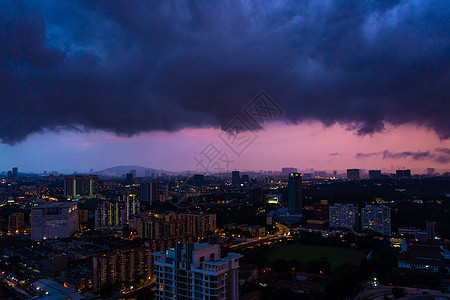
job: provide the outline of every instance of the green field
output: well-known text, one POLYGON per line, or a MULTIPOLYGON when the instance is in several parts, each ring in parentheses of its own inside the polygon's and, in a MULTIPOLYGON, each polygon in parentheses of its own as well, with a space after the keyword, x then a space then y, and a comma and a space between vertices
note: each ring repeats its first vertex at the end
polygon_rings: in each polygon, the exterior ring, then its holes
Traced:
POLYGON ((365 253, 361 251, 353 249, 321 246, 301 245, 287 245, 273 249, 269 255, 269 260, 273 262, 280 259, 283 259, 288 261, 293 260, 297 260, 303 263, 314 260, 318 260, 321 258, 326 257, 331 264, 331 268, 334 269, 339 266, 348 262, 359 264, 365 255, 365 253))

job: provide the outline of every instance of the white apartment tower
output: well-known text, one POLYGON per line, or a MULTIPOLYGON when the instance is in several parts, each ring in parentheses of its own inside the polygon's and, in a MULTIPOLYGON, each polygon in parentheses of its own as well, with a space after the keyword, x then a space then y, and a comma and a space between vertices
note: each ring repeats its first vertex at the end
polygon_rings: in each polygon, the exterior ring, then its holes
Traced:
POLYGON ((176 247, 165 251, 157 252, 153 254, 155 258, 154 266, 156 281, 156 299, 160 300, 167 299, 208 299, 221 300, 226 299, 235 300, 239 300, 239 259, 242 255, 233 253, 229 253, 226 257, 220 258, 220 246, 203 243, 193 243, 185 244, 177 243, 176 247))

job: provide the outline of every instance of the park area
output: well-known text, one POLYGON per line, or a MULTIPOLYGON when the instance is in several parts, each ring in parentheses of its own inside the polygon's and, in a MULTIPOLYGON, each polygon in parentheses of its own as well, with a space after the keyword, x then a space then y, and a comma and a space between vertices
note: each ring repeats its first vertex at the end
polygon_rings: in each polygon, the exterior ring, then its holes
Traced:
POLYGON ((295 260, 304 263, 315 260, 318 260, 325 257, 330 262, 332 270, 346 263, 350 263, 357 266, 366 255, 364 252, 355 249, 307 245, 287 245, 282 247, 278 247, 272 250, 269 255, 269 260, 273 262, 280 260, 284 260, 288 261, 295 260))

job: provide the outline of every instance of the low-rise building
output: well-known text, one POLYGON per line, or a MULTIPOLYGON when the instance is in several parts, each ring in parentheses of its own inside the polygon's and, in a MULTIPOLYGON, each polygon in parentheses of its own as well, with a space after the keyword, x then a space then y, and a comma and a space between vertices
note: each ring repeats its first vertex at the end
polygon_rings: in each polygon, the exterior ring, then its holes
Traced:
POLYGON ((433 242, 419 242, 413 241, 407 242, 405 239, 402 244, 402 249, 398 259, 398 264, 399 268, 432 270, 434 272, 443 271, 450 274, 450 265, 449 261, 450 257, 450 253, 446 244, 433 242))

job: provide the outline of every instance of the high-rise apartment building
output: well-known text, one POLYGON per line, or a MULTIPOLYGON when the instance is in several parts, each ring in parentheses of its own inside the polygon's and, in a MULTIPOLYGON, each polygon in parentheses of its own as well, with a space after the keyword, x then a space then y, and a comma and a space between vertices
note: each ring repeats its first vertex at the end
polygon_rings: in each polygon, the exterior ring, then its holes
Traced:
POLYGON ((77 204, 72 202, 56 202, 52 203, 48 203, 42 204, 32 207, 31 212, 31 239, 35 241, 42 241, 43 239, 60 238, 67 238, 73 235, 78 229, 78 211, 77 204))
POLYGON ((18 234, 22 232, 24 225, 24 213, 22 212, 13 212, 15 213, 11 213, 8 217, 8 234, 12 235, 13 234, 18 234))
POLYGON ((177 215, 177 219, 185 221, 186 227, 186 231, 187 235, 197 237, 205 236, 208 231, 213 232, 216 230, 216 214, 203 214, 185 213, 181 213, 177 215))
POLYGON ((347 179, 350 180, 359 180, 360 178, 360 170, 358 169, 347 169, 347 179))
POLYGON ((159 204, 160 201, 159 196, 159 183, 157 182, 152 182, 149 181, 141 183, 140 187, 141 189, 140 200, 143 202, 149 203, 150 205, 151 206, 159 204))
POLYGON ((112 284, 119 282, 133 282, 139 279, 143 279, 145 281, 151 280, 153 264, 153 257, 149 248, 141 247, 139 248, 123 249, 112 252, 94 256, 93 259, 93 287, 94 291, 97 291, 103 287, 107 283, 112 284))
POLYGON ((302 174, 298 173, 292 173, 289 175, 288 188, 288 210, 289 214, 294 215, 298 215, 302 213, 303 206, 302 183, 302 174))
POLYGON ((176 247, 168 250, 154 253, 155 260, 154 260, 156 283, 156 297, 158 300, 167 299, 215 299, 219 300, 226 299, 235 300, 239 299, 239 259, 243 256, 239 254, 230 253, 225 257, 221 259, 220 249, 219 245, 215 245, 199 243, 193 243, 185 244, 177 243, 176 247))
POLYGON ((375 232, 380 233, 387 236, 391 236, 391 221, 390 208, 384 205, 378 206, 367 205, 361 209, 361 231, 367 230, 371 230, 375 232))
POLYGON ((215 232, 216 228, 216 214, 202 214, 182 213, 178 214, 172 213, 170 214, 157 214, 143 215, 133 218, 132 222, 130 222, 130 226, 138 232, 139 237, 146 239, 157 240, 177 238, 193 237, 195 238, 205 236, 209 232, 215 232))
POLYGON ((140 214, 140 204, 137 198, 133 193, 128 195, 121 195, 114 199, 102 202, 97 205, 95 216, 95 229, 119 229, 126 225, 132 217, 132 216, 140 214))
POLYGON ((344 228, 353 230, 356 229, 357 225, 358 207, 351 204, 337 204, 329 207, 329 224, 330 228, 344 228))
POLYGON ((83 196, 92 196, 97 194, 98 184, 98 175, 70 175, 65 177, 64 188, 64 192, 66 197, 71 198, 83 196))

